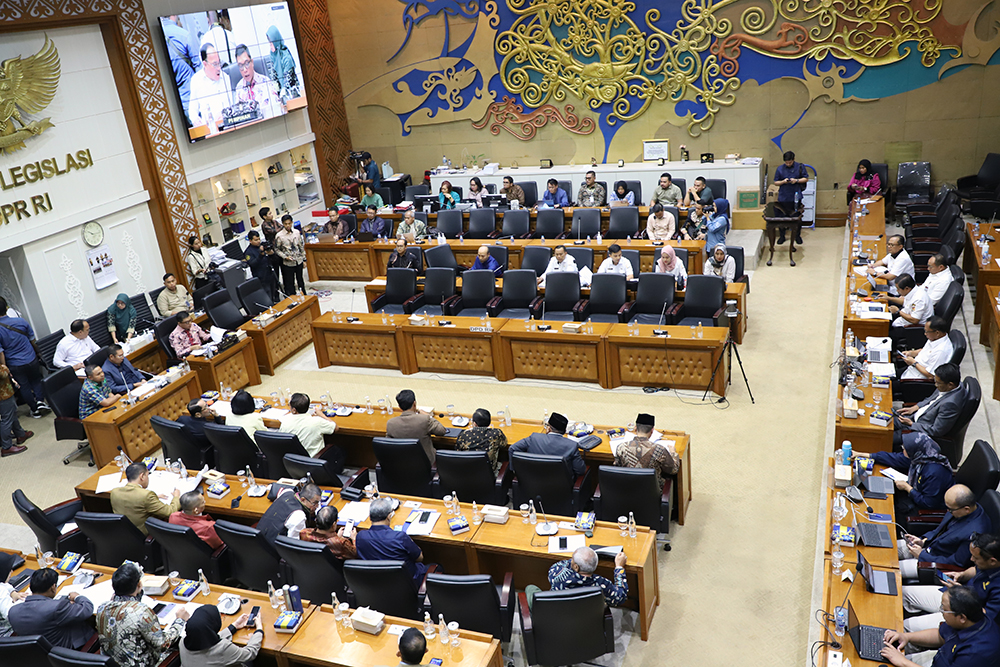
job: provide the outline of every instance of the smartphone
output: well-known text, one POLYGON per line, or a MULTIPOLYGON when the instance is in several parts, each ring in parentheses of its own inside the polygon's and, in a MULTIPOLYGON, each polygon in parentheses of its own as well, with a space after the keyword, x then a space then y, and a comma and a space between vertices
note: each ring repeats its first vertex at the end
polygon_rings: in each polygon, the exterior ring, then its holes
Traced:
POLYGON ((353 520, 349 519, 346 522, 344 529, 344 534, 349 535, 354 528, 355 524, 353 520))
POLYGON ((431 512, 429 511, 425 511, 423 512, 422 512, 419 520, 418 523, 422 524, 426 523, 429 519, 431 512))
POLYGON ((257 616, 260 610, 260 606, 255 606, 251 609, 247 623, 248 627, 254 624, 257 616))
POLYGON ((568 541, 567 537, 560 537, 559 540, 559 549, 562 550, 566 550, 568 545, 568 541))
POLYGON ((443 660, 440 658, 434 658, 429 661, 430 666, 431 665, 440 666, 443 664, 443 660))

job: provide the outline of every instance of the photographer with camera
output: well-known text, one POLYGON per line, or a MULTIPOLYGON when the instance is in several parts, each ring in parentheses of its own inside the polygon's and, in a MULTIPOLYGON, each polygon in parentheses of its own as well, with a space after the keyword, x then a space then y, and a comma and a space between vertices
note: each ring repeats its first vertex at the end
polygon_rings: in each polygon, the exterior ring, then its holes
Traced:
POLYGON ((262 242, 259 231, 251 230, 248 234, 249 245, 246 250, 244 261, 250 269, 253 276, 259 280, 264 290, 271 298, 275 302, 279 301, 277 291, 277 286, 270 258, 274 253, 273 244, 262 242))

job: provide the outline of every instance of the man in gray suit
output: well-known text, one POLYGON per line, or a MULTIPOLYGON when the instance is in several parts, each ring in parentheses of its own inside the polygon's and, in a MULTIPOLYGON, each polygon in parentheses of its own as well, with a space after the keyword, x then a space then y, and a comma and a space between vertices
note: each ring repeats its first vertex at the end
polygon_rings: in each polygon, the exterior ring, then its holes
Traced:
POLYGON ((446 434, 446 427, 431 415, 417 411, 415 393, 411 390, 403 390, 396 395, 397 403, 402 411, 401 415, 388 420, 386 424, 386 433, 388 437, 400 439, 418 439, 432 465, 435 463, 436 458, 434 446, 430 436, 442 436, 446 434))
POLYGON ((30 586, 31 594, 20 604, 12 606, 8 614, 8 620, 15 633, 22 636, 39 634, 45 637, 52 645, 73 649, 81 649, 96 633, 89 622, 94 612, 93 604, 89 599, 74 592, 63 598, 56 600, 58 584, 58 574, 54 569, 44 568, 36 571, 31 575, 30 586))
POLYGON ((947 363, 937 367, 934 378, 936 391, 929 397, 912 406, 900 409, 897 413, 893 438, 894 448, 902 448, 905 439, 915 437, 915 432, 921 432, 933 438, 937 438, 946 434, 953 428, 968 398, 966 390, 961 384, 960 370, 956 364, 947 363), (903 433, 904 428, 911 433, 903 433))
POLYGON ((552 413, 544 425, 542 433, 534 433, 510 446, 509 452, 523 452, 561 457, 575 475, 582 475, 585 471, 585 465, 575 441, 566 438, 564 434, 568 425, 568 418, 558 413, 552 413))

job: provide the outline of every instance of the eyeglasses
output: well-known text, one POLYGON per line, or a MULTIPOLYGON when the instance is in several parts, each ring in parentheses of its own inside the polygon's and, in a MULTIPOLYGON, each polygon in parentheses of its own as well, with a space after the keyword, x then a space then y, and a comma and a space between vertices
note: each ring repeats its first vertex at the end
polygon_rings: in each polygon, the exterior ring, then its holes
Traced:
POLYGON ((944 614, 956 614, 956 612, 949 610, 945 610, 943 607, 943 603, 939 608, 938 612, 944 614))
POLYGON ((253 68, 253 64, 252 60, 242 63, 238 63, 238 67, 240 71, 245 71, 249 70, 253 68))

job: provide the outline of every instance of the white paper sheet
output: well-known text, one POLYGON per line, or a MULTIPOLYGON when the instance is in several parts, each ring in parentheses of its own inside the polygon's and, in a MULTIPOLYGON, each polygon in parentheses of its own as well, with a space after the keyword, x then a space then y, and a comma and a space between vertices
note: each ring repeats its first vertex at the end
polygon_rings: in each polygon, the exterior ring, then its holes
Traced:
POLYGON ((353 501, 348 503, 338 514, 338 523, 343 523, 349 520, 353 521, 357 525, 369 519, 370 502, 364 501, 353 501))
POLYGON ((220 401, 213 402, 212 407, 214 412, 219 415, 228 417, 232 414, 231 403, 227 401, 220 401))
POLYGON ((125 486, 127 482, 120 473, 114 473, 110 474, 99 476, 96 491, 97 494, 108 493, 113 489, 125 486))
POLYGON ((210 326, 210 335, 213 343, 219 343, 227 330, 214 326, 210 326))
POLYGON ((166 626, 172 623, 175 619, 176 612, 180 609, 185 609, 191 614, 203 604, 193 601, 182 604, 178 601, 174 604, 174 608, 164 615, 160 620, 161 625, 166 626))
POLYGON ((877 375, 890 377, 895 377, 895 366, 891 363, 869 363, 869 370, 872 375, 877 375))
POLYGON ((263 419, 280 420, 280 418, 288 414, 288 410, 286 409, 276 408, 272 407, 260 413, 263 419))
POLYGON ((77 528, 77 524, 74 522, 68 522, 64 524, 60 531, 63 535, 77 528))
POLYGON ((905 481, 909 478, 907 475, 895 470, 891 468, 886 468, 881 471, 882 475, 894 481, 905 481))
POLYGON ((132 389, 130 393, 133 398, 141 398, 157 390, 157 386, 151 382, 148 382, 132 389))
POLYGON ((102 576, 102 581, 86 589, 84 596, 93 603, 95 609, 105 602, 111 601, 115 594, 112 585, 112 581, 110 577, 104 578, 102 576))
POLYGON ((206 350, 203 346, 202 348, 195 349, 190 351, 189 356, 203 356, 206 354, 206 350))
POLYGON ((860 319, 865 320, 873 320, 877 319, 880 320, 891 321, 892 317, 890 313, 886 312, 870 311, 864 311, 859 314, 860 319))
POLYGON ((549 537, 548 548, 548 553, 571 553, 577 549, 586 545, 586 538, 584 534, 563 536, 555 535, 549 537), (564 538, 566 541, 566 547, 561 549, 559 546, 560 540, 564 538))
POLYGON ((430 535, 436 523, 440 516, 439 512, 431 510, 431 513, 427 521, 423 523, 414 522, 410 524, 406 531, 408 535, 430 535))

